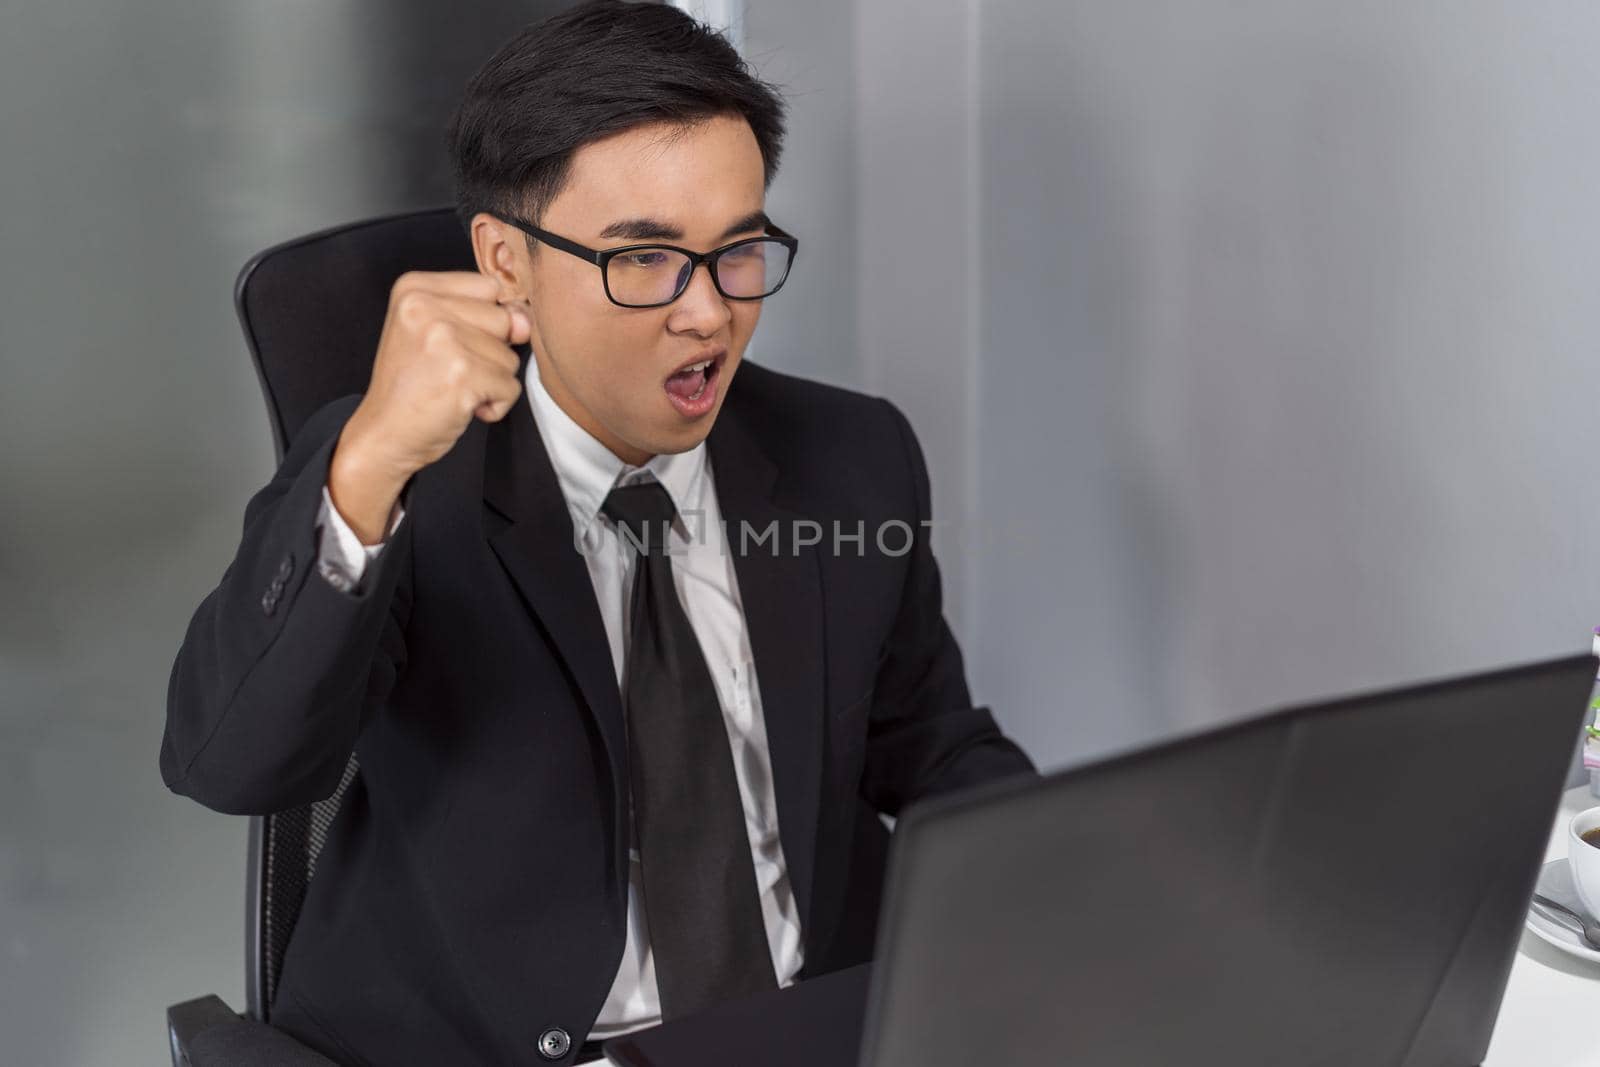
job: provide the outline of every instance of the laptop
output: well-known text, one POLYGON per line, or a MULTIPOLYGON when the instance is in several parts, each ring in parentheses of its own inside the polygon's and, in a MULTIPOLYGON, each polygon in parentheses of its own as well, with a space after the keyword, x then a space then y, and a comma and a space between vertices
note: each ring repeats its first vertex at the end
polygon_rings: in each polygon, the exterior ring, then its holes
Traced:
POLYGON ((1279 710, 1036 779, 1014 779, 916 805, 897 824, 873 962, 611 1040, 602 1048, 621 1067, 818 1067, 1054 1067, 1265 1064, 1472 1067, 1486 1051, 1600 659, 1586 654, 1279 710))

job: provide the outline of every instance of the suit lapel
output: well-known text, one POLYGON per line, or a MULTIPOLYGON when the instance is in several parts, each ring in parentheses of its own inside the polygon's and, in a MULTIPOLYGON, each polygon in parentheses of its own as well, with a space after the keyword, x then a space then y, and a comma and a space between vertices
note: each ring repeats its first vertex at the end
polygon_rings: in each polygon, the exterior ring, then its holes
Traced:
MULTIPOLYGON (((825 693, 823 596, 820 563, 816 546, 794 547, 793 522, 806 516, 785 506, 777 469, 744 421, 731 393, 707 441, 716 491, 725 524, 754 659, 770 752, 782 846, 803 929, 808 930, 821 785, 825 693), (741 529, 764 533, 775 522, 778 538, 740 548, 741 529)), ((487 428, 483 498, 499 519, 485 526, 489 544, 559 651, 597 723, 614 777, 616 861, 620 870, 628 777, 623 709, 606 636, 586 564, 574 544, 572 519, 525 396, 505 418, 487 428)))
POLYGON ((625 832, 627 769, 623 711, 608 641, 585 560, 574 542, 572 519, 525 394, 502 420, 489 426, 485 455, 484 500, 502 521, 486 521, 487 541, 560 654, 597 723, 613 777, 615 861, 621 871, 625 832))
POLYGON ((737 578, 753 655, 770 752, 782 846, 803 930, 808 931, 821 789, 824 699, 824 616, 820 563, 815 545, 794 548, 793 523, 805 516, 784 506, 777 470, 742 417, 731 392, 707 440, 715 485, 737 578), (757 545, 754 539, 776 522, 777 538, 757 545), (741 530, 752 531, 741 550, 741 530))

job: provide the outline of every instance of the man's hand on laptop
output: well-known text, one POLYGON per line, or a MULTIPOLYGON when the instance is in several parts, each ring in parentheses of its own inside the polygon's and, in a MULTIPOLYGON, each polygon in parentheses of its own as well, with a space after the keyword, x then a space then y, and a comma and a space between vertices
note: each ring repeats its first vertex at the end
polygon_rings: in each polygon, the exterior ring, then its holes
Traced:
POLYGON ((520 397, 519 360, 511 346, 530 340, 530 324, 523 310, 497 304, 498 287, 494 280, 478 272, 412 272, 402 275, 393 286, 368 389, 342 431, 329 467, 328 488, 335 507, 365 545, 379 542, 401 492, 411 475, 447 454, 475 417, 492 423, 504 417, 520 397))

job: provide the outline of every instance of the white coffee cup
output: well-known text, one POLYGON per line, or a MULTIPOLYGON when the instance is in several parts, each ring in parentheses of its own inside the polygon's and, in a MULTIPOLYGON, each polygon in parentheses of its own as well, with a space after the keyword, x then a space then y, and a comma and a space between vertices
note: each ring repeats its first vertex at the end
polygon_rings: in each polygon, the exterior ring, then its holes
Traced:
POLYGON ((1588 914, 1593 917, 1600 917, 1600 848, 1583 840, 1582 834, 1600 827, 1600 805, 1578 813, 1570 822, 1568 836, 1568 859, 1576 891, 1588 914))

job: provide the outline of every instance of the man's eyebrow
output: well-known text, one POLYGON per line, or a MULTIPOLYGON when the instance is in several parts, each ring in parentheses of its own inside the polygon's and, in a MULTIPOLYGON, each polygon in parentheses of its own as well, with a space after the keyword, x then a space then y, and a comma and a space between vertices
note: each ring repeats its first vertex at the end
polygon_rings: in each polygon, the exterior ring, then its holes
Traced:
MULTIPOLYGON (((617 221, 610 224, 598 234, 601 240, 619 238, 638 241, 657 240, 683 240, 683 230, 653 218, 645 217, 617 221)), ((764 210, 757 210, 738 219, 725 230, 718 240, 724 241, 743 233, 765 229, 771 222, 764 210)))

